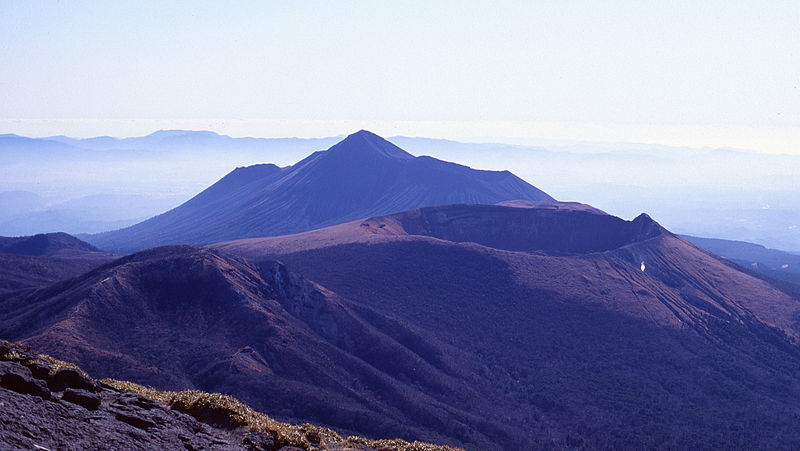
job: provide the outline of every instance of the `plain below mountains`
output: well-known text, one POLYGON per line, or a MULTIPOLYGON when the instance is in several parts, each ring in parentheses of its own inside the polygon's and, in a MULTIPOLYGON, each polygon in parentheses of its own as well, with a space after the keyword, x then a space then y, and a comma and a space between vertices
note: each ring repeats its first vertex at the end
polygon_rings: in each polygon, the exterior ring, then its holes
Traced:
POLYGON ((96 376, 120 378, 168 389, 194 388, 231 394, 282 419, 309 421, 370 436, 396 436, 480 449, 793 449, 800 443, 796 426, 800 413, 800 347, 800 299, 673 235, 644 214, 629 222, 583 205, 540 201, 485 205, 459 205, 428 207, 365 219, 293 235, 240 240, 205 248, 170 246, 130 255, 79 277, 37 290, 0 295, 0 336, 29 344, 60 358, 76 362, 96 376))
POLYGON ((326 151, 317 152, 294 165, 282 168, 269 164, 238 168, 204 191, 177 208, 125 229, 85 237, 87 241, 103 249, 116 252, 125 252, 169 244, 205 244, 234 239, 296 233, 367 217, 391 213, 426 206, 460 203, 487 204, 516 199, 532 201, 553 200, 550 196, 507 171, 482 171, 428 157, 415 157, 376 135, 366 131, 360 131, 349 136, 326 151))
POLYGON ((44 233, 61 232, 76 234, 98 233, 130 226, 176 206, 190 197, 174 196, 158 197, 152 196, 109 194, 84 196, 60 201, 50 197, 43 197, 27 191, 0 192, 0 235, 8 236, 29 235, 44 233))

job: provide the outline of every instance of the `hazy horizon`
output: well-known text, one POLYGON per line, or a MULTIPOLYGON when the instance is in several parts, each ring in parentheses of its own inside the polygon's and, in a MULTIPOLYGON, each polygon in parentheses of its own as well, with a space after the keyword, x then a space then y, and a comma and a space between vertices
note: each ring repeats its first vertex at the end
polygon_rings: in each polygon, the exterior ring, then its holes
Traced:
MULTIPOLYGON (((646 133, 622 133, 625 126, 615 125, 615 131, 603 133, 592 133, 592 129, 604 128, 598 125, 584 124, 580 125, 587 133, 574 133, 567 130, 572 124, 529 124, 535 133, 541 129, 552 130, 549 134, 529 133, 529 129, 514 123, 486 124, 466 128, 484 130, 485 134, 459 135, 458 129, 464 129, 466 123, 439 124, 424 124, 412 123, 400 125, 366 121, 331 121, 308 125, 303 121, 287 125, 285 120, 276 128, 271 121, 264 121, 266 125, 247 125, 261 121, 251 121, 241 126, 223 126, 217 128, 206 126, 230 121, 188 121, 180 120, 146 121, 130 120, 137 125, 121 125, 111 120, 90 120, 88 128, 82 121, 62 120, 11 120, 0 118, 0 134, 12 134, 35 138, 45 138, 63 136, 79 139, 99 137, 109 137, 120 139, 139 137, 166 130, 207 131, 236 138, 302 138, 306 139, 340 137, 361 129, 373 131, 383 136, 400 136, 437 139, 474 143, 491 143, 533 146, 592 143, 658 146, 699 149, 725 149, 751 151, 769 154, 800 155, 800 146, 760 146, 758 139, 739 140, 739 146, 726 144, 723 140, 708 139, 702 140, 665 139, 660 141, 648 140, 651 136, 646 133), (503 135, 504 132, 517 132, 517 135, 503 135), (72 125, 64 126, 65 121, 72 125)), ((717 133, 723 133, 725 129, 719 128, 717 133)), ((686 131, 690 127, 678 127, 686 131)))
POLYGON ((359 130, 367 130, 386 137, 392 137, 427 139, 473 144, 498 144, 525 147, 547 147, 558 148, 566 146, 595 145, 619 146, 619 150, 635 147, 670 148, 686 150, 715 150, 751 152, 775 155, 795 155, 795 152, 769 152, 762 149, 754 148, 723 146, 696 146, 639 141, 621 141, 585 140, 562 138, 525 138, 502 136, 484 136, 460 137, 416 134, 412 133, 402 134, 386 134, 375 132, 373 128, 355 126, 347 129, 340 133, 277 134, 267 135, 243 134, 232 134, 209 128, 194 128, 168 127, 153 129, 145 129, 141 132, 128 134, 119 134, 101 133, 97 134, 51 133, 29 134, 18 131, 0 129, 0 135, 15 135, 27 138, 42 139, 63 137, 81 140, 96 138, 111 138, 119 140, 144 137, 166 131, 179 131, 191 133, 199 133, 210 132, 218 135, 236 139, 241 138, 268 139, 329 139, 342 138, 359 130))
POLYGON ((794 1, 659 2, 482 3, 478 2, 366 2, 282 4, 270 2, 242 2, 231 8, 212 2, 117 2, 104 4, 80 1, 54 2, 5 2, 0 7, 0 58, 9 69, 0 74, 0 131, 33 136, 64 135, 82 137, 102 135, 133 136, 159 129, 209 129, 233 136, 332 136, 363 128, 382 134, 473 140, 489 137, 530 144, 538 140, 556 140, 647 143, 685 147, 731 147, 771 153, 800 153, 800 26, 800 4, 794 1))

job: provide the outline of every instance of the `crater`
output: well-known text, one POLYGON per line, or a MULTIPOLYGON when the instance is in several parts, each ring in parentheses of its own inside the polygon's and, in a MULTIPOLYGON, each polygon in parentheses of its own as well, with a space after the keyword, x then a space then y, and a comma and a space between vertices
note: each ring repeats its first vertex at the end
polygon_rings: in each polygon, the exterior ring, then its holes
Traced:
POLYGON ((572 208, 519 208, 496 205, 453 205, 447 206, 422 208, 394 216, 406 234, 428 236, 455 242, 472 242, 494 248, 514 251, 539 252, 556 255, 572 255, 608 251, 655 237, 667 232, 645 213, 630 222, 596 210, 572 208))

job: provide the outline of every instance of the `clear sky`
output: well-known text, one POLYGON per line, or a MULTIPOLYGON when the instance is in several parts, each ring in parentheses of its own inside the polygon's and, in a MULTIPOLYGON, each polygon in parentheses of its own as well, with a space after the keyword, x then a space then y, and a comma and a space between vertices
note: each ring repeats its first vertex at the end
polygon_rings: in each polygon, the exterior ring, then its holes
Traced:
POLYGON ((490 137, 518 140, 557 139, 648 142, 677 145, 742 147, 771 152, 800 153, 800 0, 588 1, 233 1, 0 1, 0 133, 130 136, 165 128, 209 129, 237 136, 330 136, 367 128, 385 135, 399 134, 470 139, 490 137))

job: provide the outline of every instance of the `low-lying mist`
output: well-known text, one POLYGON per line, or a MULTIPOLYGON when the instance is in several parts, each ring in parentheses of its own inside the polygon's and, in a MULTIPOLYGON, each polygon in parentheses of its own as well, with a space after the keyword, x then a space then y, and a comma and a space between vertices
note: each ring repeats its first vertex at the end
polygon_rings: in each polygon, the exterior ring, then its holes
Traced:
MULTIPOLYGON (((502 144, 468 143, 422 138, 394 137, 389 140, 415 155, 426 155, 483 169, 509 170, 560 200, 583 202, 628 219, 645 212, 675 232, 709 237, 743 240, 792 251, 800 251, 800 198, 796 194, 796 174, 800 172, 800 156, 767 154, 731 149, 692 149, 640 144, 583 143, 530 147, 502 144)), ((274 139, 232 138, 208 132, 165 131, 139 138, 115 139, 108 137, 79 140, 69 138, 31 139, 7 135, 0 136, 0 235, 20 235, 59 230, 71 233, 91 233, 120 228, 165 211, 192 197, 237 167, 260 163, 293 164, 315 151, 327 149, 340 138, 306 139, 274 139)))

